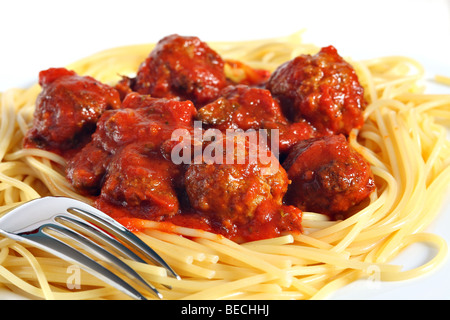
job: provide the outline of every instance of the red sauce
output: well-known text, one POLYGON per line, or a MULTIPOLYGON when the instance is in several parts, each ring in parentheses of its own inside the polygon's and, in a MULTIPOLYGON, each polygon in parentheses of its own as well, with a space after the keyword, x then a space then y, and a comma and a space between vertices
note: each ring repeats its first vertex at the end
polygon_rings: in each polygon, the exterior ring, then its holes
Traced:
POLYGON ((363 123, 362 111, 366 104, 364 97, 364 91, 352 66, 339 56, 337 50, 332 46, 322 48, 315 56, 305 55, 299 56, 292 60, 285 63, 275 70, 268 82, 267 87, 273 94, 281 100, 287 115, 296 122, 301 119, 307 120, 323 134, 334 134, 338 133, 349 134, 353 128, 360 128, 363 123))
POLYGON ((273 129, 279 130, 279 148, 281 152, 285 152, 296 143, 303 140, 314 137, 316 133, 315 128, 305 121, 301 120, 294 122, 290 122, 283 113, 279 101, 273 97, 270 91, 266 89, 239 84, 240 85, 231 85, 222 90, 219 98, 199 109, 197 117, 205 125, 222 130, 231 129, 253 130, 264 129, 268 130, 273 129))
POLYGON ((349 145, 343 135, 331 135, 320 138, 305 140, 295 145, 283 164, 292 182, 291 187, 286 195, 286 201, 302 209, 325 213, 331 216, 343 214, 356 204, 360 203, 364 199, 376 188, 369 165, 366 160, 349 145))
POLYGON ((62 68, 52 68, 39 73, 39 83, 43 90, 37 99, 33 126, 25 140, 25 146, 36 146, 58 152, 69 150, 76 147, 91 136, 95 129, 95 125, 102 113, 109 109, 117 109, 121 106, 119 93, 113 88, 98 81, 91 77, 80 77, 73 72, 62 68))
POLYGON ((148 57, 141 65, 138 71, 134 84, 133 90, 143 94, 149 94, 155 97, 166 97, 175 98, 180 97, 193 101, 197 106, 208 102, 217 97, 220 89, 227 85, 227 81, 224 70, 224 62, 221 57, 206 44, 196 37, 181 37, 177 35, 170 35, 160 40, 148 57))
POLYGON ((66 176, 76 191, 92 198, 94 205, 128 227, 136 230, 144 227, 147 220, 163 222, 169 231, 171 225, 191 227, 216 233, 239 242, 275 237, 285 232, 302 232, 302 210, 317 210, 333 217, 336 212, 343 212, 364 200, 374 189, 370 168, 363 158, 352 149, 344 136, 352 128, 361 126, 360 114, 364 104, 359 84, 353 70, 331 47, 325 48, 315 56, 301 56, 283 65, 272 74, 263 70, 256 70, 237 61, 225 61, 205 43, 196 38, 173 35, 161 40, 139 68, 135 78, 124 78, 114 87, 107 86, 90 77, 83 77, 61 67, 40 72, 42 91, 37 100, 34 123, 25 140, 25 147, 38 147, 62 154, 67 158, 66 176), (232 163, 218 163, 205 156, 206 151, 230 141, 228 137, 202 140, 189 139, 182 150, 197 146, 203 153, 189 155, 190 163, 178 163, 171 157, 179 141, 172 141, 172 134, 178 129, 195 136, 195 120, 203 124, 202 138, 208 128, 224 133, 229 129, 252 130, 280 130, 278 145, 262 145, 260 141, 245 141, 243 150, 230 153, 226 148, 212 150, 213 159, 231 157, 232 163), (250 156, 253 147, 257 148, 271 163, 258 158, 255 162, 250 156), (316 101, 318 105, 304 106, 305 101, 316 101), (231 73, 233 78, 226 78, 226 67, 231 73), (339 79, 337 84, 329 79, 339 79))

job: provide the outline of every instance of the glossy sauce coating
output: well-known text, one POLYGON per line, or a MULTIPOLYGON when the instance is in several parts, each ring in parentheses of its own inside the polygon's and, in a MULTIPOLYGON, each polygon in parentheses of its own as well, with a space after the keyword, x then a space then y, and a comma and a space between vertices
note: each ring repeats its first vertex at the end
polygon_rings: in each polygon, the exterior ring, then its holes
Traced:
POLYGON ((37 99, 33 127, 28 133, 25 142, 25 146, 36 146, 50 149, 55 152, 75 148, 87 138, 95 129, 95 125, 102 113, 109 109, 117 109, 121 106, 119 93, 113 88, 100 82, 89 76, 82 77, 64 68, 51 68, 40 72, 39 80, 42 90, 37 99))
POLYGON ((219 98, 199 109, 197 119, 201 120, 205 125, 222 130, 231 129, 253 130, 264 129, 269 130, 274 129, 278 130, 279 142, 279 148, 281 152, 285 152, 297 142, 306 139, 314 137, 316 133, 314 128, 307 121, 299 121, 292 123, 287 119, 283 113, 278 100, 274 99, 269 90, 240 84, 242 85, 231 85, 222 90, 219 98))
POLYGON ((216 98, 220 90, 227 85, 227 81, 224 70, 224 62, 220 56, 207 45, 196 37, 181 37, 177 35, 171 35, 160 40, 150 55, 141 65, 137 73, 134 85, 133 90, 142 94, 149 94, 154 97, 169 98, 178 98, 184 100, 191 100, 197 105, 206 103, 216 98))
MULTIPOLYGON (((255 223, 255 217, 259 216, 263 203, 268 202, 267 208, 274 211, 267 215, 279 214, 282 205, 282 201, 288 187, 289 181, 285 171, 276 159, 270 163, 264 163, 257 158, 253 159, 250 158, 252 147, 257 147, 247 140, 239 141, 234 137, 222 139, 213 142, 222 145, 224 150, 227 143, 234 144, 235 151, 231 161, 221 164, 203 159, 199 164, 190 165, 185 174, 185 188, 190 205, 193 209, 206 215, 214 225, 220 225, 220 233, 235 237, 240 235, 239 230, 246 229, 249 223, 255 223), (244 150, 243 161, 239 161, 240 150, 244 150)), ((265 148, 260 152, 265 152, 268 157, 274 157, 269 149, 265 148)), ((267 224, 273 218, 267 218, 267 224)), ((300 220, 300 215, 295 219, 300 220)), ((227 156, 224 151, 223 157, 227 156)), ((229 154, 229 149, 225 151, 229 154)))
POLYGON ((315 56, 301 56, 281 66, 271 75, 266 71, 253 69, 239 61, 225 61, 205 43, 196 38, 172 35, 162 39, 141 65, 133 78, 124 77, 114 88, 98 83, 93 78, 77 76, 73 71, 63 69, 43 71, 41 77, 42 92, 37 102, 35 122, 25 141, 27 147, 38 147, 63 154, 67 159, 66 175, 76 191, 91 198, 97 207, 129 227, 140 229, 139 219, 148 219, 212 231, 239 242, 275 237, 286 232, 302 232, 302 210, 316 210, 331 216, 347 211, 365 199, 375 189, 369 164, 348 145, 345 134, 362 125, 363 91, 352 68, 330 47, 324 48, 315 56), (220 134, 230 129, 247 130, 276 130, 280 138, 276 146, 281 154, 273 153, 274 145, 262 145, 260 141, 244 140, 244 162, 236 161, 242 154, 225 148, 214 149, 213 155, 234 160, 226 163, 217 162, 205 157, 205 152, 229 141, 229 137, 220 134), (195 120, 203 125, 200 141, 188 138, 183 150, 200 145, 201 154, 189 156, 189 163, 174 161, 173 152, 179 141, 171 138, 175 130, 184 130, 189 134, 196 133, 195 120), (249 157, 253 146, 262 151, 271 163, 249 157), (206 139, 203 135, 209 129, 217 130, 215 139, 206 139), (82 143, 73 143, 79 135, 85 137, 82 143), (59 117, 71 115, 69 122, 59 117))
POLYGON ((316 55, 301 55, 292 60, 285 63, 275 70, 268 82, 267 87, 273 95, 281 100, 288 117, 296 122, 303 119, 308 120, 321 134, 349 134, 353 128, 360 128, 363 124, 363 117, 362 112, 365 106, 364 91, 352 66, 339 56, 336 49, 332 46, 322 48, 316 55))
POLYGON ((372 173, 369 165, 365 159, 351 147, 343 135, 332 135, 313 139, 305 140, 296 144, 283 164, 287 171, 292 183, 291 187, 286 195, 286 202, 296 206, 302 209, 325 213, 331 216, 344 213, 353 206, 359 203, 374 191, 375 185, 372 173))
POLYGON ((92 136, 92 141, 67 163, 67 177, 79 193, 98 196, 97 204, 104 206, 103 202, 121 206, 135 216, 153 219, 171 215, 177 213, 179 208, 174 182, 180 174, 181 169, 164 157, 161 148, 164 142, 170 138, 174 130, 182 128, 191 128, 196 109, 190 101, 179 101, 153 98, 147 95, 132 93, 127 96, 123 102, 121 109, 108 111, 103 114, 97 124, 97 130, 92 136))

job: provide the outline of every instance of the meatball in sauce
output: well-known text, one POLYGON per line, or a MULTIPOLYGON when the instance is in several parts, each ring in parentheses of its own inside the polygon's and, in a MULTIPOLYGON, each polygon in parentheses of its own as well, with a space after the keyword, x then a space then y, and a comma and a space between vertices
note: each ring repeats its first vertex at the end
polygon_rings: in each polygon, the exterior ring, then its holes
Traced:
POLYGON ((303 141, 294 146, 283 164, 292 183, 286 195, 286 202, 304 210, 324 213, 333 216, 344 213, 350 208, 368 197, 376 188, 370 166, 366 160, 352 148, 343 135, 332 135, 319 138, 315 138, 303 141))
POLYGON ((168 98, 175 98, 185 100, 191 100, 196 105, 202 105, 213 100, 218 97, 219 91, 227 85, 227 81, 224 69, 224 62, 222 58, 204 42, 196 37, 184 37, 177 35, 171 35, 160 40, 147 59, 141 64, 134 82, 133 90, 139 93, 152 95, 153 97, 168 98))
POLYGON ((281 101, 287 116, 293 121, 308 120, 321 134, 341 134, 348 135, 353 128, 359 129, 363 124, 363 117, 362 112, 365 107, 364 91, 352 66, 341 57, 333 46, 323 47, 316 55, 301 55, 292 60, 285 63, 275 70, 268 81, 266 88, 281 101))
POLYGON ((244 237, 247 241, 253 237, 248 234, 244 235, 246 230, 250 228, 254 230, 261 229, 259 234, 263 234, 264 226, 271 226, 271 236, 279 235, 282 231, 297 230, 301 227, 301 211, 283 205, 282 200, 288 188, 289 182, 286 172, 268 149, 258 150, 258 152, 265 152, 267 157, 272 159, 272 163, 262 163, 257 156, 252 159, 251 154, 252 147, 257 148, 261 146, 253 146, 251 141, 233 137, 214 142, 222 144, 224 152, 223 156, 225 159, 231 150, 225 148, 231 144, 235 145, 233 156, 230 163, 230 156, 222 165, 204 160, 199 164, 191 164, 185 173, 185 186, 191 207, 205 216, 211 221, 211 225, 216 232, 238 239, 244 237), (242 157, 241 162, 238 157, 242 157))
POLYGON ((25 138, 25 147, 38 147, 50 149, 54 152, 66 151, 78 147, 94 132, 96 123, 104 111, 111 109, 118 109, 120 105, 120 97, 118 91, 108 85, 102 83, 89 76, 79 76, 73 71, 62 68, 52 68, 40 72, 39 80, 42 90, 37 98, 33 126, 25 138))

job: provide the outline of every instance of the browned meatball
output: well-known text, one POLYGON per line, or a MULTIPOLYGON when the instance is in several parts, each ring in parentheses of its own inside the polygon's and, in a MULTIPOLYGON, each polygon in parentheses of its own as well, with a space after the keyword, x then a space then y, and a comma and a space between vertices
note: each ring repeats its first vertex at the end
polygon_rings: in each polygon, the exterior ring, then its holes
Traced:
POLYGON ((191 128, 196 110, 191 101, 182 101, 154 98, 147 95, 141 95, 137 93, 131 93, 123 100, 123 109, 107 111, 100 119, 97 124, 97 129, 92 138, 107 151, 113 153, 121 146, 137 141, 145 141, 149 147, 151 146, 156 150, 165 140, 170 139, 172 132, 178 128, 191 128))
MULTIPOLYGON (((264 164, 257 160, 251 161, 249 155, 251 144, 248 140, 245 144, 245 160, 242 164, 238 164, 238 152, 234 153, 233 163, 225 163, 221 164, 204 162, 200 164, 192 164, 187 170, 185 177, 185 187, 192 208, 209 215, 212 220, 219 221, 226 228, 232 226, 246 223, 252 218, 258 206, 266 200, 270 200, 280 205, 287 189, 288 183, 286 172, 278 163, 264 164)), ((226 138, 222 142, 226 145, 226 138)))
POLYGON ((234 86, 229 86, 222 90, 219 98, 199 109, 197 118, 206 124, 222 130, 227 129, 241 129, 245 130, 263 128, 275 128, 281 125, 285 126, 289 123, 282 113, 279 105, 277 101, 273 99, 271 94, 268 90, 250 87, 246 85, 238 85, 234 86))
POLYGON ((176 214, 179 208, 178 200, 174 185, 174 180, 179 174, 178 168, 171 162, 164 159, 160 153, 153 151, 149 152, 144 144, 137 143, 128 145, 115 154, 108 165, 107 172, 101 191, 100 199, 96 201, 98 205, 101 201, 111 204, 118 205, 135 216, 148 219, 157 220, 176 214))
POLYGON ((31 147, 36 146, 49 149, 56 152, 76 147, 95 130, 96 122, 105 110, 120 108, 120 99, 119 94, 115 89, 88 76, 79 76, 75 72, 62 68, 52 68, 39 73, 39 82, 42 87, 42 91, 37 98, 33 127, 28 133, 25 140, 25 146, 31 147))
POLYGON ((139 69, 133 85, 134 91, 145 94, 149 94, 155 97, 176 98, 193 101, 195 105, 200 104, 204 104, 216 98, 220 90, 227 85, 227 82, 224 70, 224 63, 221 57, 206 44, 196 37, 185 37, 177 35, 170 35, 160 40, 149 56, 142 64, 139 69))
POLYGON ((290 123, 284 115, 277 100, 272 97, 270 91, 245 85, 237 85, 233 86, 229 86, 222 90, 220 97, 216 100, 206 105, 198 110, 197 118, 208 126, 222 130, 229 129, 255 130, 262 129, 267 129, 270 136, 272 130, 278 130, 279 143, 278 147, 281 152, 288 150, 295 142, 313 137, 315 133, 314 128, 308 123, 304 121, 293 124, 290 123))
POLYGON ((288 204, 295 205, 305 211, 314 211, 331 215, 341 214, 368 197, 375 188, 373 176, 369 165, 365 159, 351 147, 343 135, 333 135, 302 141, 293 147, 283 165, 292 181, 285 198, 288 204))
POLYGON ((111 154, 103 149, 102 147, 91 141, 79 152, 72 157, 68 162, 66 170, 66 176, 76 191, 85 195, 99 195, 102 181, 107 169, 111 154))
POLYGON ((291 120, 296 121, 304 119, 308 121, 323 134, 347 134, 354 128, 360 128, 364 122, 362 112, 365 106, 364 91, 352 66, 339 56, 336 49, 331 46, 322 48, 316 55, 302 55, 283 64, 275 70, 267 83, 267 87, 275 97, 279 98, 286 113, 291 120))
MULTIPOLYGON (((131 93, 124 100, 122 109, 106 111, 99 119, 96 130, 92 137, 92 141, 79 151, 73 158, 69 159, 66 170, 67 177, 77 191, 84 194, 96 195, 100 194, 107 174, 111 185, 113 176, 116 182, 120 179, 128 180, 123 171, 130 177, 130 170, 134 170, 135 163, 130 163, 131 168, 128 170, 126 166, 117 164, 123 164, 127 157, 138 159, 138 152, 131 153, 138 144, 142 154, 147 154, 152 157, 163 158, 161 151, 161 145, 170 138, 174 130, 181 128, 190 130, 196 110, 191 101, 181 101, 153 98, 149 96, 131 93), (126 149, 130 144, 134 149, 126 149)), ((135 177, 133 182, 143 181, 148 178, 135 177)), ((142 173, 150 174, 149 170, 141 170, 142 173)), ((143 184, 141 188, 145 189, 149 185, 143 184)), ((124 197, 134 202, 133 197, 124 197)))

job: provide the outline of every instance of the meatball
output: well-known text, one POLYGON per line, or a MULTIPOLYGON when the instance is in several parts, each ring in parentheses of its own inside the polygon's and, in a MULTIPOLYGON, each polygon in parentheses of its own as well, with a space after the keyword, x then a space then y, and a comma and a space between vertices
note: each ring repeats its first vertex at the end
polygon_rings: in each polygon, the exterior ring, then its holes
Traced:
POLYGON ((148 57, 141 65, 133 82, 133 90, 145 94, 149 94, 155 97, 176 98, 183 100, 191 100, 195 105, 200 104, 204 104, 216 98, 220 90, 227 85, 227 81, 224 70, 224 63, 221 57, 205 43, 196 37, 185 37, 177 35, 170 35, 160 40, 148 57))
POLYGON ((76 191, 84 195, 92 195, 96 196, 99 195, 102 181, 107 169, 111 154, 103 149, 102 147, 93 142, 90 142, 79 152, 72 157, 68 162, 66 169, 66 176, 76 191))
POLYGON ((164 142, 171 138, 172 132, 179 128, 191 129, 193 125, 193 120, 196 110, 191 101, 179 101, 153 98, 149 96, 130 93, 123 102, 123 109, 109 110, 102 115, 97 123, 97 128, 92 137, 92 141, 79 151, 73 158, 69 159, 66 170, 66 176, 77 191, 84 194, 97 195, 101 192, 102 184, 107 174, 111 175, 110 170, 115 167, 110 164, 111 160, 117 162, 119 157, 128 157, 123 152, 124 148, 130 145, 138 143, 145 149, 145 153, 162 155, 161 148, 164 142))
POLYGON ((100 197, 97 201, 98 204, 103 201, 107 203, 117 205, 128 211, 134 216, 147 219, 158 220, 171 216, 177 213, 179 208, 178 199, 174 185, 174 181, 180 173, 177 167, 171 162, 164 159, 160 153, 153 151, 148 151, 144 144, 140 143, 127 145, 114 155, 108 165, 102 188, 100 197))
POLYGON ((283 164, 292 183, 285 197, 286 203, 297 206, 304 211, 315 211, 333 216, 344 213, 352 207, 367 198, 375 188, 373 176, 369 165, 365 159, 351 147, 343 135, 332 135, 301 141, 293 147, 283 164))
POLYGON ((196 113, 196 110, 191 101, 180 101, 154 98, 150 96, 130 93, 123 102, 123 108, 119 110, 114 110, 106 112, 99 120, 97 126, 97 130, 93 135, 93 139, 107 151, 113 153, 120 147, 135 141, 146 141, 148 146, 157 149, 166 140, 170 138, 173 131, 178 128, 191 128, 193 125, 193 120, 196 113))
POLYGON ((278 149, 283 152, 290 148, 295 142, 313 137, 315 133, 314 129, 310 124, 305 121, 300 121, 292 125, 283 114, 278 101, 272 97, 271 92, 265 89, 250 87, 246 85, 236 85, 234 86, 229 86, 222 90, 220 98, 206 105, 198 110, 197 119, 201 120, 203 124, 222 130, 229 129, 240 129, 244 130, 255 129, 267 129, 269 134, 274 130, 278 130, 278 149))
MULTIPOLYGON (((252 160, 250 153, 252 149, 251 141, 246 140, 242 145, 245 155, 245 161, 239 161, 238 145, 234 151, 232 162, 226 161, 222 164, 211 162, 206 160, 199 164, 191 164, 185 174, 185 188, 192 208, 208 215, 212 220, 217 221, 225 228, 246 223, 253 218, 255 211, 259 205, 268 199, 280 206, 289 182, 285 171, 278 162, 264 165, 259 159, 252 160)), ((217 143, 223 143, 224 149, 223 155, 230 154, 230 150, 225 151, 227 139, 235 139, 228 137, 217 143)), ((265 151, 270 157, 270 151, 265 151)))
POLYGON ((362 112, 366 104, 364 97, 364 91, 352 66, 339 56, 336 49, 331 46, 322 48, 316 55, 302 55, 283 64, 274 71, 266 86, 275 97, 279 98, 286 113, 292 121, 307 120, 322 134, 342 134, 347 135, 354 128, 360 128, 363 124, 363 117, 362 112))
POLYGON ((47 148, 53 151, 63 151, 77 147, 89 137, 95 129, 96 122, 107 109, 118 109, 121 105, 119 93, 115 89, 88 76, 79 76, 75 72, 62 68, 53 68, 39 72, 39 82, 43 90, 37 97, 33 126, 28 133, 25 140, 25 146, 47 148))
POLYGON ((273 99, 271 94, 268 90, 250 87, 246 85, 237 85, 235 86, 229 86, 222 90, 219 98, 203 107, 198 110, 197 118, 206 124, 222 130, 227 129, 243 129, 243 130, 284 126, 288 124, 287 120, 282 113, 281 109, 277 101, 273 99))

